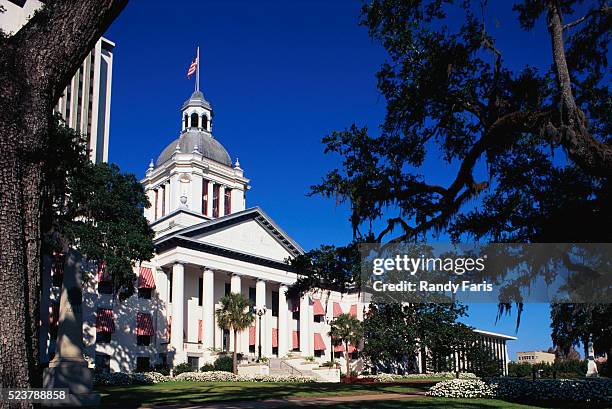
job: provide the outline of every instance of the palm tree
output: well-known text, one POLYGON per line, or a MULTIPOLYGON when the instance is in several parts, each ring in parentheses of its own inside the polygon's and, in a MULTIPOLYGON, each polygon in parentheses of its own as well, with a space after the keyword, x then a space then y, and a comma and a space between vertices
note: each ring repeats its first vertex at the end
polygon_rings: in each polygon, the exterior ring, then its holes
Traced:
POLYGON ((237 375, 237 355, 238 333, 249 328, 255 319, 249 308, 251 304, 250 300, 238 293, 230 293, 220 299, 221 307, 216 311, 216 315, 218 326, 222 329, 232 330, 234 335, 233 364, 233 373, 237 375))
POLYGON ((348 350, 349 343, 356 347, 359 344, 363 336, 363 327, 361 322, 353 316, 349 314, 341 314, 331 322, 329 335, 333 341, 334 346, 345 344, 344 345, 346 364, 346 373, 347 379, 350 379, 350 356, 348 350))

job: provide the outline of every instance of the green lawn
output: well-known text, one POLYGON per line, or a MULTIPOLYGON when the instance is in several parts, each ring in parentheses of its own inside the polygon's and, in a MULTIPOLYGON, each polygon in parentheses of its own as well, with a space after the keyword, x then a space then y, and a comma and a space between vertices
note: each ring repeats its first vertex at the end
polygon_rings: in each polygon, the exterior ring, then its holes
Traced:
MULTIPOLYGON (((544 406, 535 406, 515 403, 492 399, 458 399, 436 398, 416 398, 407 400, 384 400, 373 402, 360 402, 330 405, 324 406, 328 409, 393 409, 406 408, 429 409, 529 409, 556 408, 573 409, 585 408, 585 404, 577 404, 573 405, 554 403, 544 406)), ((589 404, 588 409, 601 408, 589 404)), ((286 409, 292 408, 295 409, 295 406, 287 406, 286 409)))
MULTIPOLYGON (((152 385, 132 386, 96 387, 97 391, 102 394, 101 407, 135 408, 141 406, 170 405, 179 405, 231 401, 253 401, 269 399, 334 396, 354 396, 366 394, 405 393, 427 390, 436 381, 420 381, 404 382, 397 384, 350 384, 328 383, 272 383, 226 382, 207 383, 203 382, 169 382, 152 385)), ((331 409, 350 409, 373 408, 380 409, 410 408, 493 409, 516 408, 520 409, 548 407, 553 408, 581 408, 585 406, 559 403, 544 405, 532 406, 490 399, 450 399, 419 397, 414 397, 407 400, 383 400, 325 405, 331 409)), ((596 409, 595 405, 589 405, 589 409, 596 409)))
POLYGON ((141 405, 149 406, 167 404, 192 404, 217 401, 244 400, 261 400, 265 399, 319 396, 334 396, 381 393, 402 393, 426 390, 436 382, 421 382, 394 384, 354 384, 350 385, 337 383, 261 383, 239 382, 219 382, 211 383, 210 382, 166 382, 153 385, 131 386, 96 387, 97 391, 102 394, 101 407, 137 407, 141 405))

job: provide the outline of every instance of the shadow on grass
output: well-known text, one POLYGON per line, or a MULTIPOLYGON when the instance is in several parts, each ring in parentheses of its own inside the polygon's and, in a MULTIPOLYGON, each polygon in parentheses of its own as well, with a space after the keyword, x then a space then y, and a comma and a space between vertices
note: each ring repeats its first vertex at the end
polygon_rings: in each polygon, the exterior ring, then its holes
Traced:
POLYGON ((298 397, 343 396, 350 395, 384 393, 410 393, 427 390, 433 383, 420 382, 413 384, 404 382, 393 384, 349 384, 327 383, 265 383, 231 382, 205 383, 201 382, 169 382, 152 385, 132 386, 96 387, 97 391, 102 394, 102 407, 116 407, 131 408, 143 405, 157 405, 190 404, 246 400, 283 399, 298 397))

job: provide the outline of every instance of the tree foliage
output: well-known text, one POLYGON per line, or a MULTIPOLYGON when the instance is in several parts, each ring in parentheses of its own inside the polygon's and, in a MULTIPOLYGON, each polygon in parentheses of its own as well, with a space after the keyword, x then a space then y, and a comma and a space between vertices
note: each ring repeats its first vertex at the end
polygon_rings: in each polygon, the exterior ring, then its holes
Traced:
POLYGON ((343 345, 345 354, 346 366, 346 375, 349 380, 351 376, 350 363, 349 345, 351 345, 358 349, 363 337, 363 323, 351 314, 341 314, 330 323, 329 337, 330 336, 334 345, 343 345))
POLYGON ((233 365, 233 373, 237 375, 237 347, 238 333, 245 330, 251 326, 255 319, 255 315, 248 309, 251 305, 251 301, 242 295, 237 293, 229 293, 220 300, 221 307, 215 312, 219 328, 233 331, 234 336, 233 365))
POLYGON ((105 264, 106 272, 110 274, 116 289, 125 297, 133 293, 135 276, 132 270, 135 262, 150 259, 153 255, 153 233, 143 214, 143 209, 151 206, 142 186, 133 174, 122 174, 117 165, 104 163, 94 164, 90 162, 85 136, 67 127, 58 116, 57 121, 50 134, 50 149, 44 163, 44 169, 42 227, 46 244, 42 250, 47 254, 64 251, 71 246, 80 252, 90 261, 105 264))
POLYGON ((345 246, 322 245, 320 248, 311 250, 294 258, 288 260, 295 272, 299 274, 296 282, 290 286, 287 294, 289 298, 298 297, 305 293, 319 289, 344 293, 349 290, 360 289, 361 273, 360 255, 358 246, 359 241, 355 240, 349 244, 345 246))
MULTIPOLYGON (((370 36, 384 47, 389 57, 377 73, 378 89, 387 102, 386 115, 379 134, 373 135, 369 129, 355 124, 324 137, 325 152, 341 156, 343 166, 332 170, 309 192, 351 203, 350 221, 356 236, 376 233, 376 241, 411 241, 445 232, 454 240, 470 238, 498 242, 611 242, 612 234, 612 103, 608 57, 612 23, 612 9, 607 1, 553 0, 514 1, 515 25, 528 31, 543 23, 547 34, 532 37, 552 50, 549 66, 538 67, 515 52, 510 60, 486 24, 487 1, 371 0, 363 6, 361 24, 368 28, 370 36), (439 167, 451 173, 450 183, 440 184, 422 171, 426 158, 436 159, 439 167), (375 220, 385 218, 385 227, 372 233, 375 220)), ((500 313, 511 311, 511 303, 500 304, 500 313)), ((523 308, 519 303, 517 325, 523 308)))
POLYGON ((586 357, 588 352, 586 349, 589 339, 592 339, 595 352, 597 354, 607 353, 610 360, 612 356, 612 304, 553 304, 551 310, 551 322, 553 343, 562 353, 567 354, 575 347, 582 345, 586 357))
POLYGON ((374 370, 389 373, 418 373, 420 363, 424 370, 439 372, 459 370, 453 357, 456 352, 460 354, 470 363, 465 369, 481 375, 491 376, 499 374, 499 363, 492 358, 491 353, 480 346, 479 337, 472 328, 457 321, 460 318, 466 316, 466 307, 458 304, 391 304, 371 305, 364 319, 364 330, 365 342, 363 354, 374 370), (417 361, 421 353, 421 363, 417 361))

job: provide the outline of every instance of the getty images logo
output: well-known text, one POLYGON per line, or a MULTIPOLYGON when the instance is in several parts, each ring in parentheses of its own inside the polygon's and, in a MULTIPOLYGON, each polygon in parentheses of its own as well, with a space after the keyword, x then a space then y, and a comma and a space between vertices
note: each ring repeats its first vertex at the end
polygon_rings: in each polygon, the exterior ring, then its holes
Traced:
POLYGON ((396 255, 395 257, 389 258, 377 258, 373 259, 373 274, 378 276, 390 271, 405 272, 413 276, 418 272, 442 272, 453 273, 457 275, 462 275, 468 272, 482 272, 485 268, 486 255, 478 258, 468 257, 449 257, 445 258, 439 257, 426 257, 423 255, 417 258, 406 255, 396 255))

